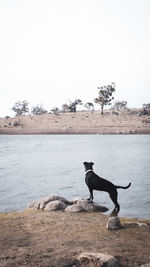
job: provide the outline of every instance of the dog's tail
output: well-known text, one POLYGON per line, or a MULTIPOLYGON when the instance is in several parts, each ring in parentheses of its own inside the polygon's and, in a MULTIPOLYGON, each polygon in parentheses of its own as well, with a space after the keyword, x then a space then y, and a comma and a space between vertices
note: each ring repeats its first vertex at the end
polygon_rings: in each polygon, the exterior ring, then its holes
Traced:
POLYGON ((121 186, 116 186, 117 190, 119 188, 124 189, 128 189, 131 185, 131 183, 129 183, 129 185, 125 187, 121 186))

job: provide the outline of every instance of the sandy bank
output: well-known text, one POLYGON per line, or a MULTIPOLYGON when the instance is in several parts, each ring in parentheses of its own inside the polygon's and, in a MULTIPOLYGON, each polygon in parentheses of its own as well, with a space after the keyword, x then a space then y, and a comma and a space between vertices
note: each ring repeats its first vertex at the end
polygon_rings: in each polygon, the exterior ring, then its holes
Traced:
POLYGON ((116 115, 111 112, 107 112, 102 116, 97 110, 93 113, 82 111, 83 112, 69 113, 61 113, 57 115, 51 114, 28 116, 24 116, 12 118, 0 118, 0 134, 150 134, 150 121, 149 116, 139 116, 134 112, 123 112, 116 115))
POLYGON ((116 231, 107 231, 106 226, 108 216, 98 213, 78 213, 52 212, 44 212, 29 210, 23 212, 17 213, 0 214, 0 258, 1 266, 31 266, 40 266, 44 267, 53 266, 57 267, 68 266, 79 266, 77 259, 78 255, 83 252, 99 252, 109 254, 116 257, 120 265, 120 266, 137 267, 145 263, 150 262, 149 245, 150 247, 150 221, 146 221, 148 226, 142 226, 140 227, 135 224, 136 220, 130 220, 126 218, 121 218, 121 221, 123 228, 116 231))

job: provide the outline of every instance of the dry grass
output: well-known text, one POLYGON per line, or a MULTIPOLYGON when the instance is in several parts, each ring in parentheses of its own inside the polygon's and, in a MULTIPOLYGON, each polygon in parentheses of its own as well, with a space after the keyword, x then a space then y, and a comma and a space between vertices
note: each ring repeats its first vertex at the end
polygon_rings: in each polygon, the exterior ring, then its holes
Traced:
POLYGON ((79 266, 77 259, 78 255, 83 252, 97 252, 106 253, 115 256, 122 267, 128 266, 135 267, 140 266, 141 264, 150 262, 149 248, 150 242, 150 221, 147 221, 147 226, 140 227, 135 224, 136 220, 130 220, 125 218, 121 219, 123 228, 117 231, 107 231, 106 226, 108 216, 98 213, 79 213, 73 214, 62 212, 42 212, 27 210, 20 213, 0 214, 0 255, 1 266, 40 266, 44 267, 49 266, 79 266))

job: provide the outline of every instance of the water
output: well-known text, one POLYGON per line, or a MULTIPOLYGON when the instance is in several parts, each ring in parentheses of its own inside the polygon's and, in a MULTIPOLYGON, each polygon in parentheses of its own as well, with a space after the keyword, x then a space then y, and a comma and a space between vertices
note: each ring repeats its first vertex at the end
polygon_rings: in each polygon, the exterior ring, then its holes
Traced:
MULTIPOLYGON (((130 182, 133 183, 128 190, 118 189, 119 197, 118 201, 121 207, 120 216, 124 216, 140 218, 150 218, 150 153, 150 136, 148 135, 53 135, 22 135, 16 136, 12 135, 0 135, 0 212, 16 211, 25 209, 29 203, 36 199, 54 194, 61 195, 68 199, 72 199, 78 196, 87 198, 89 195, 88 189, 85 183, 84 168, 82 163, 85 161, 90 161, 94 162, 94 171, 99 175, 109 180, 115 184, 125 186, 130 182)), ((103 192, 94 191, 94 198, 95 202, 99 203, 109 208, 111 213, 114 206, 107 193, 103 192)))

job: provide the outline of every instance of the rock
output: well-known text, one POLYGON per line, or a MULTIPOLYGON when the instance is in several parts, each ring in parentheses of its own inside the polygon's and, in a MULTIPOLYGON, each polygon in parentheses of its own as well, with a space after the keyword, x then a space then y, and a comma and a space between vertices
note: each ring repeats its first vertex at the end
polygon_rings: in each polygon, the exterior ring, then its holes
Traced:
POLYGON ((57 200, 56 201, 52 201, 47 204, 44 209, 45 210, 53 211, 60 210, 64 210, 67 206, 63 201, 57 200))
POLYGON ((58 208, 52 208, 54 205, 55 204, 49 205, 49 203, 57 201, 63 202, 66 205, 63 205, 63 208, 62 207, 59 209, 64 209, 67 211, 74 212, 84 212, 82 211, 91 212, 106 212, 108 209, 99 205, 95 203, 91 203, 91 202, 85 199, 81 198, 77 198, 71 201, 69 201, 66 199, 60 196, 56 195, 51 195, 53 196, 42 198, 44 199, 37 200, 33 202, 29 205, 29 208, 35 209, 48 210, 58 210, 58 208))
POLYGON ((75 204, 79 201, 82 200, 86 200, 84 198, 80 198, 78 197, 70 201, 70 204, 75 204))
POLYGON ((66 204, 70 204, 70 202, 64 198, 60 196, 56 195, 52 195, 52 196, 44 198, 41 202, 40 205, 40 209, 44 209, 46 205, 50 202, 52 202, 58 200, 59 200, 65 203, 66 204))
POLYGON ((67 212, 84 212, 85 211, 82 206, 81 206, 77 204, 74 204, 69 206, 64 210, 67 212))
POLYGON ((106 226, 108 230, 117 230, 121 228, 121 223, 119 217, 118 216, 116 217, 110 217, 107 223, 107 226, 106 226))
POLYGON ((29 204, 28 208, 37 209, 41 208, 40 207, 40 204, 42 200, 41 199, 33 201, 31 204, 29 204))
POLYGON ((69 202, 72 204, 71 206, 66 208, 65 211, 76 212, 84 212, 82 211, 91 212, 106 212, 108 209, 97 204, 93 203, 92 203, 88 200, 82 198, 79 198, 75 199, 69 202))
POLYGON ((116 259, 113 256, 105 254, 99 253, 88 253, 84 252, 79 255, 78 259, 82 267, 117 267, 119 266, 116 259))
POLYGON ((46 205, 50 202, 54 201, 59 200, 63 202, 68 205, 70 204, 70 202, 64 198, 60 196, 56 195, 52 195, 49 197, 45 197, 44 199, 36 200, 29 205, 29 208, 38 209, 44 209, 46 205))
POLYGON ((86 212, 105 212, 109 210, 105 207, 103 207, 95 203, 91 203, 89 200, 82 199, 77 201, 77 205, 81 206, 86 212))
POLYGON ((148 264, 144 264, 139 267, 150 267, 150 263, 146 263, 148 264))
POLYGON ((143 226, 147 226, 147 224, 146 223, 138 222, 136 224, 141 227, 143 226))

